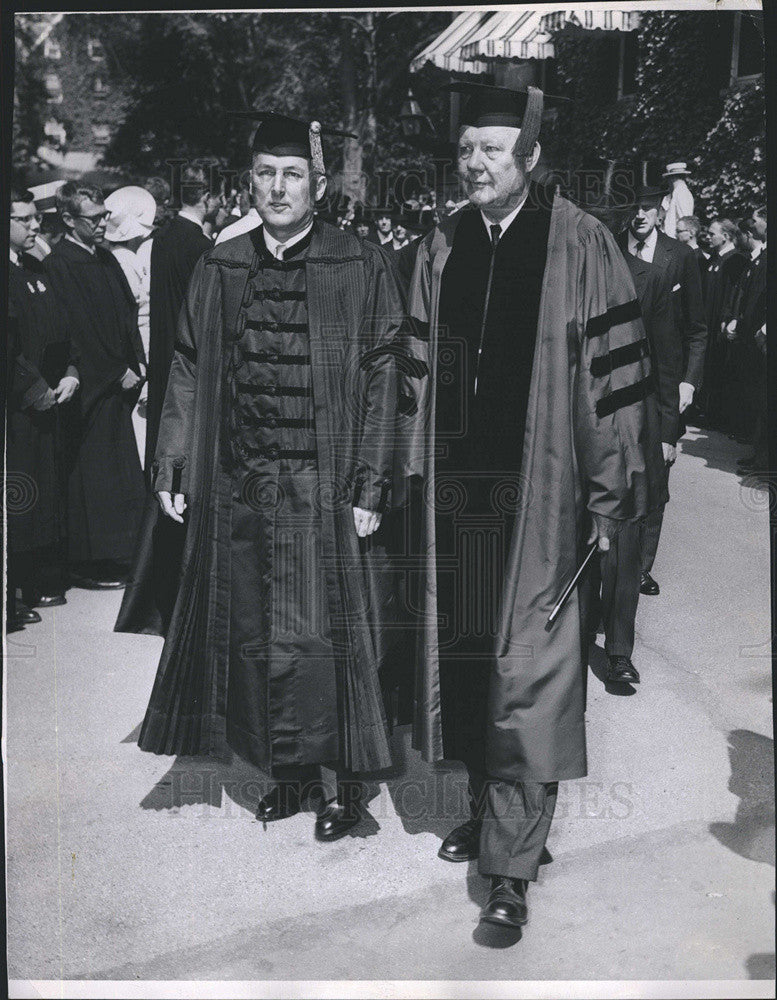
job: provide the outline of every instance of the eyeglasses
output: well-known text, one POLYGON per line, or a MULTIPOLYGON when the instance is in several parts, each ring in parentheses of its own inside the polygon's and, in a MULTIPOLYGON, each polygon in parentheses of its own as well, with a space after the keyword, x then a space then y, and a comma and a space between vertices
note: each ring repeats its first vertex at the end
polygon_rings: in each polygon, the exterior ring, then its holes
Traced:
POLYGON ((11 215, 10 219, 23 225, 28 226, 34 222, 41 223, 42 219, 42 215, 38 213, 25 216, 11 215))
POLYGON ((107 220, 111 215, 111 211, 107 210, 93 215, 86 215, 80 214, 72 218, 78 218, 87 221, 95 227, 99 225, 102 222, 107 220))

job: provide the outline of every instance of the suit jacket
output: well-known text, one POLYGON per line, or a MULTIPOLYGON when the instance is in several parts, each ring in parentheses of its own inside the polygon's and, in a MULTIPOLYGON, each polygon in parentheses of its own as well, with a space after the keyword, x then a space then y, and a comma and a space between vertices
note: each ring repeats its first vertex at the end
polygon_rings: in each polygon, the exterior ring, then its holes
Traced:
POLYGON ((740 281, 732 311, 737 320, 737 335, 739 340, 748 341, 766 322, 767 300, 767 255, 765 247, 756 259, 749 261, 740 281))
POLYGON ((667 276, 655 265, 627 253, 627 261, 635 287, 649 344, 650 354, 656 385, 661 421, 661 441, 676 446, 679 434, 679 386, 683 373, 682 345, 675 326, 672 310, 671 291, 667 276))
MULTIPOLYGON (((698 260, 694 250, 659 231, 652 264, 666 273, 671 291, 675 324, 681 338, 683 358, 683 381, 691 384, 698 391, 702 384, 707 337, 707 331, 700 270, 698 260)), ((617 238, 618 245, 624 254, 629 256, 627 231, 623 231, 617 238)))

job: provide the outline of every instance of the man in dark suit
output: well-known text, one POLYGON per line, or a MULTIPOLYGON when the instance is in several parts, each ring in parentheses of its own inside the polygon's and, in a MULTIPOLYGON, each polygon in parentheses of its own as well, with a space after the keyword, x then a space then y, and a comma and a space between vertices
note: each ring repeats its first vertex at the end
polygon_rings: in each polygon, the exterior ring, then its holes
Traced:
MULTIPOLYGON (((691 403, 702 382, 707 334, 699 265, 694 250, 657 230, 659 207, 662 191, 658 188, 643 187, 638 191, 628 227, 618 238, 618 244, 625 255, 630 255, 657 266, 665 275, 671 297, 675 331, 680 343, 682 352, 682 373, 679 386, 679 412, 681 416, 691 403)), ((650 574, 659 543, 663 514, 662 510, 648 516, 643 537, 641 593, 653 596, 659 594, 659 586, 650 574)), ((680 435, 684 430, 684 422, 680 420, 680 435)))
MULTIPOLYGON (((630 254, 626 258, 636 290, 646 334, 646 342, 638 346, 640 357, 649 352, 659 405, 662 448, 667 469, 675 460, 679 425, 679 385, 682 369, 682 350, 675 330, 668 277, 657 267, 630 254)), ((642 537, 645 533, 645 520, 625 521, 607 551, 600 554, 599 573, 601 581, 601 617, 604 625, 605 647, 609 663, 606 680, 611 683, 639 682, 639 674, 631 659, 634 644, 635 622, 640 590, 642 537)), ((591 581, 595 592, 598 588, 599 580, 594 570, 591 581)), ((595 616, 597 603, 595 599, 592 608, 595 616)))

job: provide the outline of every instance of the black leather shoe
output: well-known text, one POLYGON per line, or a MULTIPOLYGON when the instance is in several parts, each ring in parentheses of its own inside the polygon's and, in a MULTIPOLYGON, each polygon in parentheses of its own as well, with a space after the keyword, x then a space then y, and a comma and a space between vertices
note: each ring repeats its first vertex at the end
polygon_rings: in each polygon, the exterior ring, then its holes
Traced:
POLYGON ((644 595, 653 596, 659 595, 660 589, 658 584, 649 573, 643 573, 641 577, 640 593, 644 595))
POLYGON ((452 862, 463 862, 476 859, 479 855, 479 844, 482 820, 470 819, 450 832, 444 840, 438 852, 438 857, 444 860, 452 862))
POLYGON ((317 841, 328 842, 335 841, 344 836, 359 823, 361 817, 357 809, 352 806, 344 806, 335 801, 328 803, 324 811, 317 817, 314 828, 314 834, 317 841))
POLYGON ((64 595, 41 595, 30 605, 33 607, 39 607, 43 608, 63 606, 68 603, 64 595))
POLYGON ((609 664, 606 676, 606 682, 611 683, 640 683, 640 675, 630 659, 628 657, 617 655, 608 656, 609 664))
POLYGON ((493 876, 489 899, 481 911, 480 920, 511 927, 519 927, 527 923, 528 913, 526 898, 527 880, 497 876, 493 876))
POLYGON ((103 580, 77 574, 71 574, 71 581, 73 586, 80 589, 99 590, 111 590, 120 589, 126 587, 126 579, 108 580, 103 580))
POLYGON ((256 814, 256 818, 264 822, 270 822, 287 818, 297 814, 301 810, 300 782, 279 782, 258 803, 256 814))
POLYGON ((41 622, 41 616, 35 611, 23 604, 17 602, 14 618, 15 622, 22 626, 41 622))

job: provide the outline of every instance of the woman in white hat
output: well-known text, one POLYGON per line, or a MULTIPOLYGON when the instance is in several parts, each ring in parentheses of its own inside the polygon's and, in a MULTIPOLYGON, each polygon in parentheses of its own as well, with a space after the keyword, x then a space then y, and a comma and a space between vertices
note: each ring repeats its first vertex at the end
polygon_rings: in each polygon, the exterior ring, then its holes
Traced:
POLYGON ((694 198, 684 179, 690 175, 686 162, 675 162, 667 165, 662 177, 670 182, 672 187, 671 192, 664 197, 661 207, 662 225, 664 233, 671 238, 676 238, 677 221, 684 216, 694 215, 694 198))
MULTIPOLYGON (((122 268, 138 305, 138 325, 147 363, 149 348, 149 322, 150 276, 147 265, 148 255, 140 256, 137 251, 152 233, 157 206, 154 197, 145 189, 135 186, 126 186, 115 191, 105 199, 105 207, 110 211, 105 234, 105 239, 122 268)), ((145 413, 148 384, 144 384, 137 404, 132 415, 133 425, 142 464, 145 451, 145 413)))

